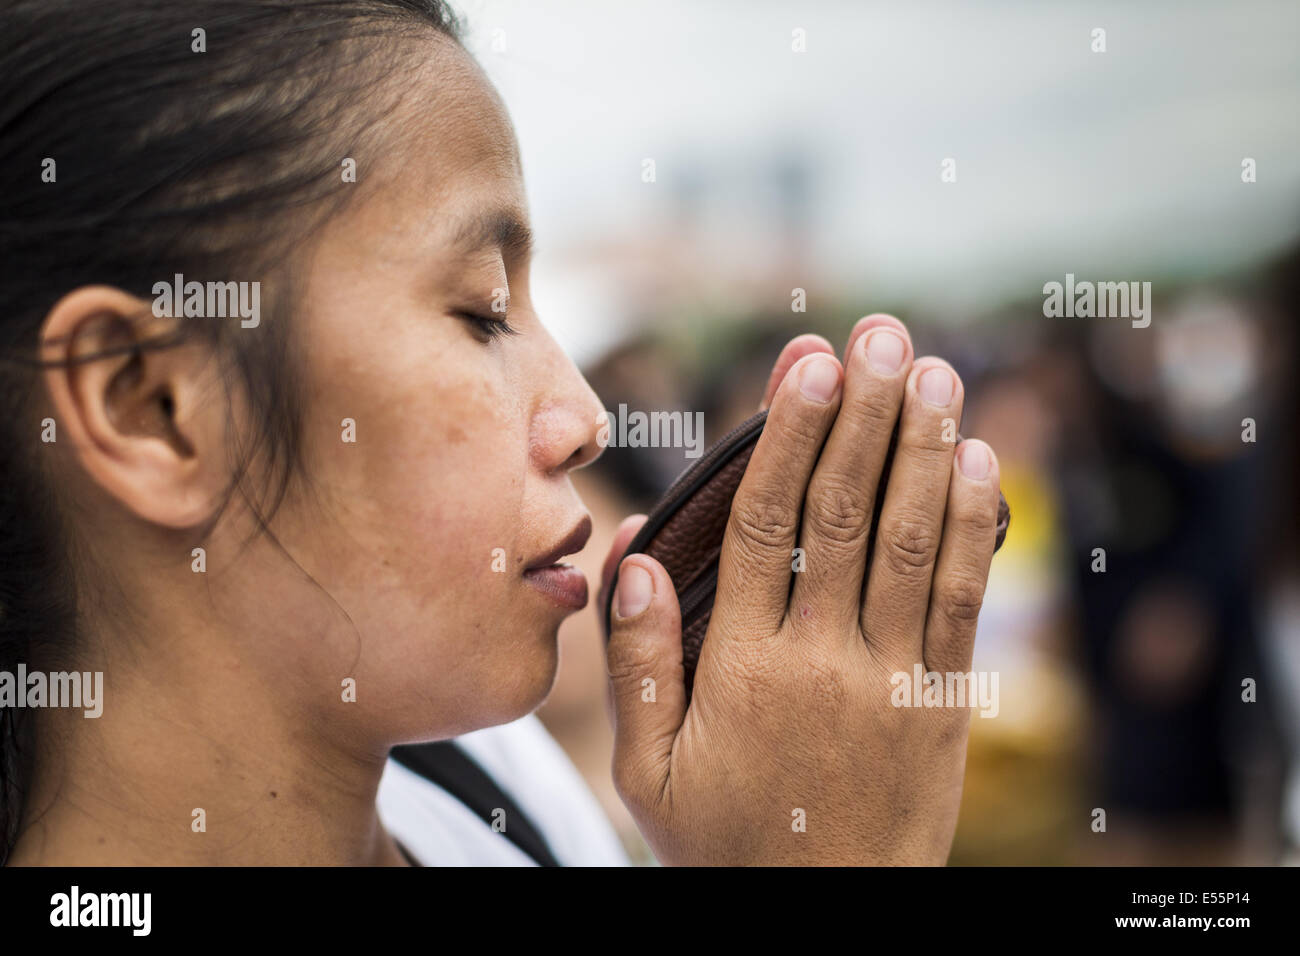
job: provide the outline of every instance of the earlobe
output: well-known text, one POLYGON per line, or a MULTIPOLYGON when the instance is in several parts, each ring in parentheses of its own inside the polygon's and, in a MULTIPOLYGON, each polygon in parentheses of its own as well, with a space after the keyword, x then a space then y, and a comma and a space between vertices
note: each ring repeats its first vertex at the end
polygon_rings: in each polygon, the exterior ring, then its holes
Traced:
POLYGON ((76 289, 53 306, 42 331, 41 352, 46 384, 61 443, 68 442, 78 463, 94 483, 141 519, 169 528, 195 527, 210 518, 226 482, 223 403, 199 400, 220 386, 205 347, 176 335, 178 319, 154 316, 148 303, 113 287, 93 286, 76 289))

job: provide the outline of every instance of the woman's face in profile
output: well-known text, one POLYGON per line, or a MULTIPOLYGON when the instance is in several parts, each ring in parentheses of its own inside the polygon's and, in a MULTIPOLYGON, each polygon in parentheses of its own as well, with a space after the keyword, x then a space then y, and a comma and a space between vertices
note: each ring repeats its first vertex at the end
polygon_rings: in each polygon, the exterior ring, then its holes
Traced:
MULTIPOLYGON (((1 5, 0 75, 36 89, 1 118, 4 169, 20 169, 20 143, 61 143, 63 178, 22 189, 2 231, 30 238, 29 251, 4 261, 15 340, 37 347, 0 384, 22 401, 0 450, 42 433, 9 458, 16 491, 0 499, 0 659, 104 679, 102 709, 87 715, 57 703, 20 723, 0 713, 0 862, 403 864, 390 813, 376 802, 394 744, 449 738, 509 722, 534 711, 555 682, 558 626, 588 603, 587 581, 562 559, 584 549, 592 525, 571 473, 591 461, 606 435, 600 400, 540 324, 528 287, 532 253, 518 145, 500 99, 458 39, 455 18, 436 0, 373 0, 370 4, 204 2, 214 29, 212 52, 175 43, 195 8, 137 1, 1 5), (141 297, 174 279, 199 286, 153 306, 141 297), (214 305, 215 287, 240 289, 241 315, 214 305), (105 10, 124 11, 113 45, 97 42, 107 30, 105 10), (105 28, 66 31, 93 11, 105 28)), ((620 557, 644 516, 618 526, 601 574, 614 586, 606 657, 615 741, 611 780, 658 858, 668 863, 944 862, 956 825, 969 714, 905 715, 887 690, 903 666, 965 674, 997 531, 997 460, 987 446, 954 435, 964 402, 961 381, 947 362, 914 356, 902 322, 882 313, 853 326, 842 362, 821 336, 805 335, 783 348, 770 378, 751 453, 732 458, 685 493, 714 519, 725 501, 723 540, 697 549, 717 566, 698 576, 709 604, 707 652, 688 683, 678 594, 666 567, 649 553, 620 557)), ((548 789, 566 770, 544 732, 500 753, 522 775, 499 790, 548 789)), ((464 819, 411 791, 412 828, 444 823, 433 843, 464 819)), ((550 790, 578 831, 589 812, 579 788, 550 790)))
POLYGON ((320 677, 336 688, 340 672, 356 677, 359 713, 391 741, 458 733, 519 717, 541 703, 555 677, 558 624, 586 602, 586 583, 576 571, 529 571, 582 548, 591 522, 568 473, 596 457, 599 401, 535 315, 529 292, 528 217, 516 141, 504 108, 475 63, 455 44, 438 40, 421 75, 409 78, 405 99, 382 133, 388 143, 372 169, 359 169, 356 199, 326 225, 304 257, 304 296, 295 305, 296 337, 303 347, 306 441, 302 465, 316 493, 288 499, 272 525, 280 542, 337 606, 287 562, 268 560, 259 579, 265 614, 286 616, 275 632, 303 645, 268 659, 271 667, 321 669, 320 677), (355 423, 355 442, 345 441, 345 418, 355 423))

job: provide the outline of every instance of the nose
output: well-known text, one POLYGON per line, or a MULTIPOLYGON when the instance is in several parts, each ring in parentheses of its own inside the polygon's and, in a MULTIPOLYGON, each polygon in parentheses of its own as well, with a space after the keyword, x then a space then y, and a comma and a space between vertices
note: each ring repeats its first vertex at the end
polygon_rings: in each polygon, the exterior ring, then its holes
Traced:
POLYGON ((549 335, 544 332, 546 340, 545 352, 547 372, 544 376, 545 388, 537 403, 531 429, 531 455, 534 466, 544 473, 566 473, 591 463, 604 451, 598 436, 605 421, 604 408, 595 393, 569 357, 563 352, 549 335))

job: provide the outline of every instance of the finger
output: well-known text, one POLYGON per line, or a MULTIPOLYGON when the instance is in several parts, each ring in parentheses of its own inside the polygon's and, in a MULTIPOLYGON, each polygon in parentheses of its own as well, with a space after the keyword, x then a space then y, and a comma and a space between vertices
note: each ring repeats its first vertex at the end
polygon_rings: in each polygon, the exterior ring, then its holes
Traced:
POLYGON ((816 621, 809 632, 842 639, 857 634, 865 567, 876 497, 912 360, 912 348, 907 336, 886 325, 861 336, 849 356, 841 407, 810 482, 802 516, 799 545, 802 550, 802 570, 795 575, 790 612, 792 619, 816 621))
POLYGON ((873 329, 881 327, 891 327, 907 337, 907 330, 901 321, 895 317, 884 313, 873 313, 858 320, 851 331, 847 341, 844 354, 846 364, 858 339, 873 329))
POLYGON ((596 606, 598 614, 604 615, 609 588, 612 584, 616 570, 624 555, 628 546, 647 519, 647 515, 635 514, 626 518, 619 524, 602 567, 601 582, 596 606))
POLYGON ((934 574, 924 640, 923 661, 927 669, 947 673, 967 672, 971 665, 977 620, 982 603, 995 544, 999 485, 999 467, 991 448, 980 440, 967 440, 957 447, 950 485, 941 543, 934 574))
POLYGON ((719 560, 718 587, 712 623, 739 625, 725 630, 760 636, 772 635, 783 621, 788 603, 792 556, 807 484, 822 445, 839 408, 841 388, 841 367, 833 356, 814 354, 799 360, 779 388, 763 430, 733 500, 719 560))
POLYGON ((790 341, 783 349, 774 366, 766 387, 760 410, 768 409, 782 381, 796 362, 807 355, 821 352, 834 355, 834 349, 828 341, 821 336, 809 333, 798 336, 790 341))
POLYGON ((615 739, 613 761, 614 779, 622 798, 649 806, 650 796, 661 793, 667 777, 673 744, 686 712, 680 611, 673 583, 661 564, 647 555, 636 554, 622 561, 614 600, 611 634, 607 649, 607 663, 613 702, 615 739))
POLYGON ((906 385, 897 444, 890 471, 869 571, 861 622, 869 647, 886 655, 886 659, 909 665, 920 661, 933 569, 940 541, 963 393, 961 381, 948 364, 934 357, 916 360, 906 385))

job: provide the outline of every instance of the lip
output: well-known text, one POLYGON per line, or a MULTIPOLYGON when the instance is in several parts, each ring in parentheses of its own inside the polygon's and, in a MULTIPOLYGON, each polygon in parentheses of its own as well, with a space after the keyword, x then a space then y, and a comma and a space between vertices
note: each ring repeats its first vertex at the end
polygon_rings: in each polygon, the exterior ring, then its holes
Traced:
POLYGON ((530 563, 523 571, 523 578, 536 589, 563 607, 579 610, 586 606, 588 599, 588 584, 585 576, 577 567, 558 561, 563 557, 581 550, 589 539, 592 528, 590 516, 584 515, 572 532, 554 547, 530 563))
POLYGON ((580 610, 588 604, 588 585, 585 575, 575 566, 564 564, 555 564, 546 567, 524 571, 524 578, 530 585, 562 606, 574 610, 580 610))
POLYGON ((555 565, 561 557, 581 551, 589 539, 592 532, 592 522, 589 515, 584 515, 572 531, 554 547, 530 562, 525 568, 525 573, 555 565))

